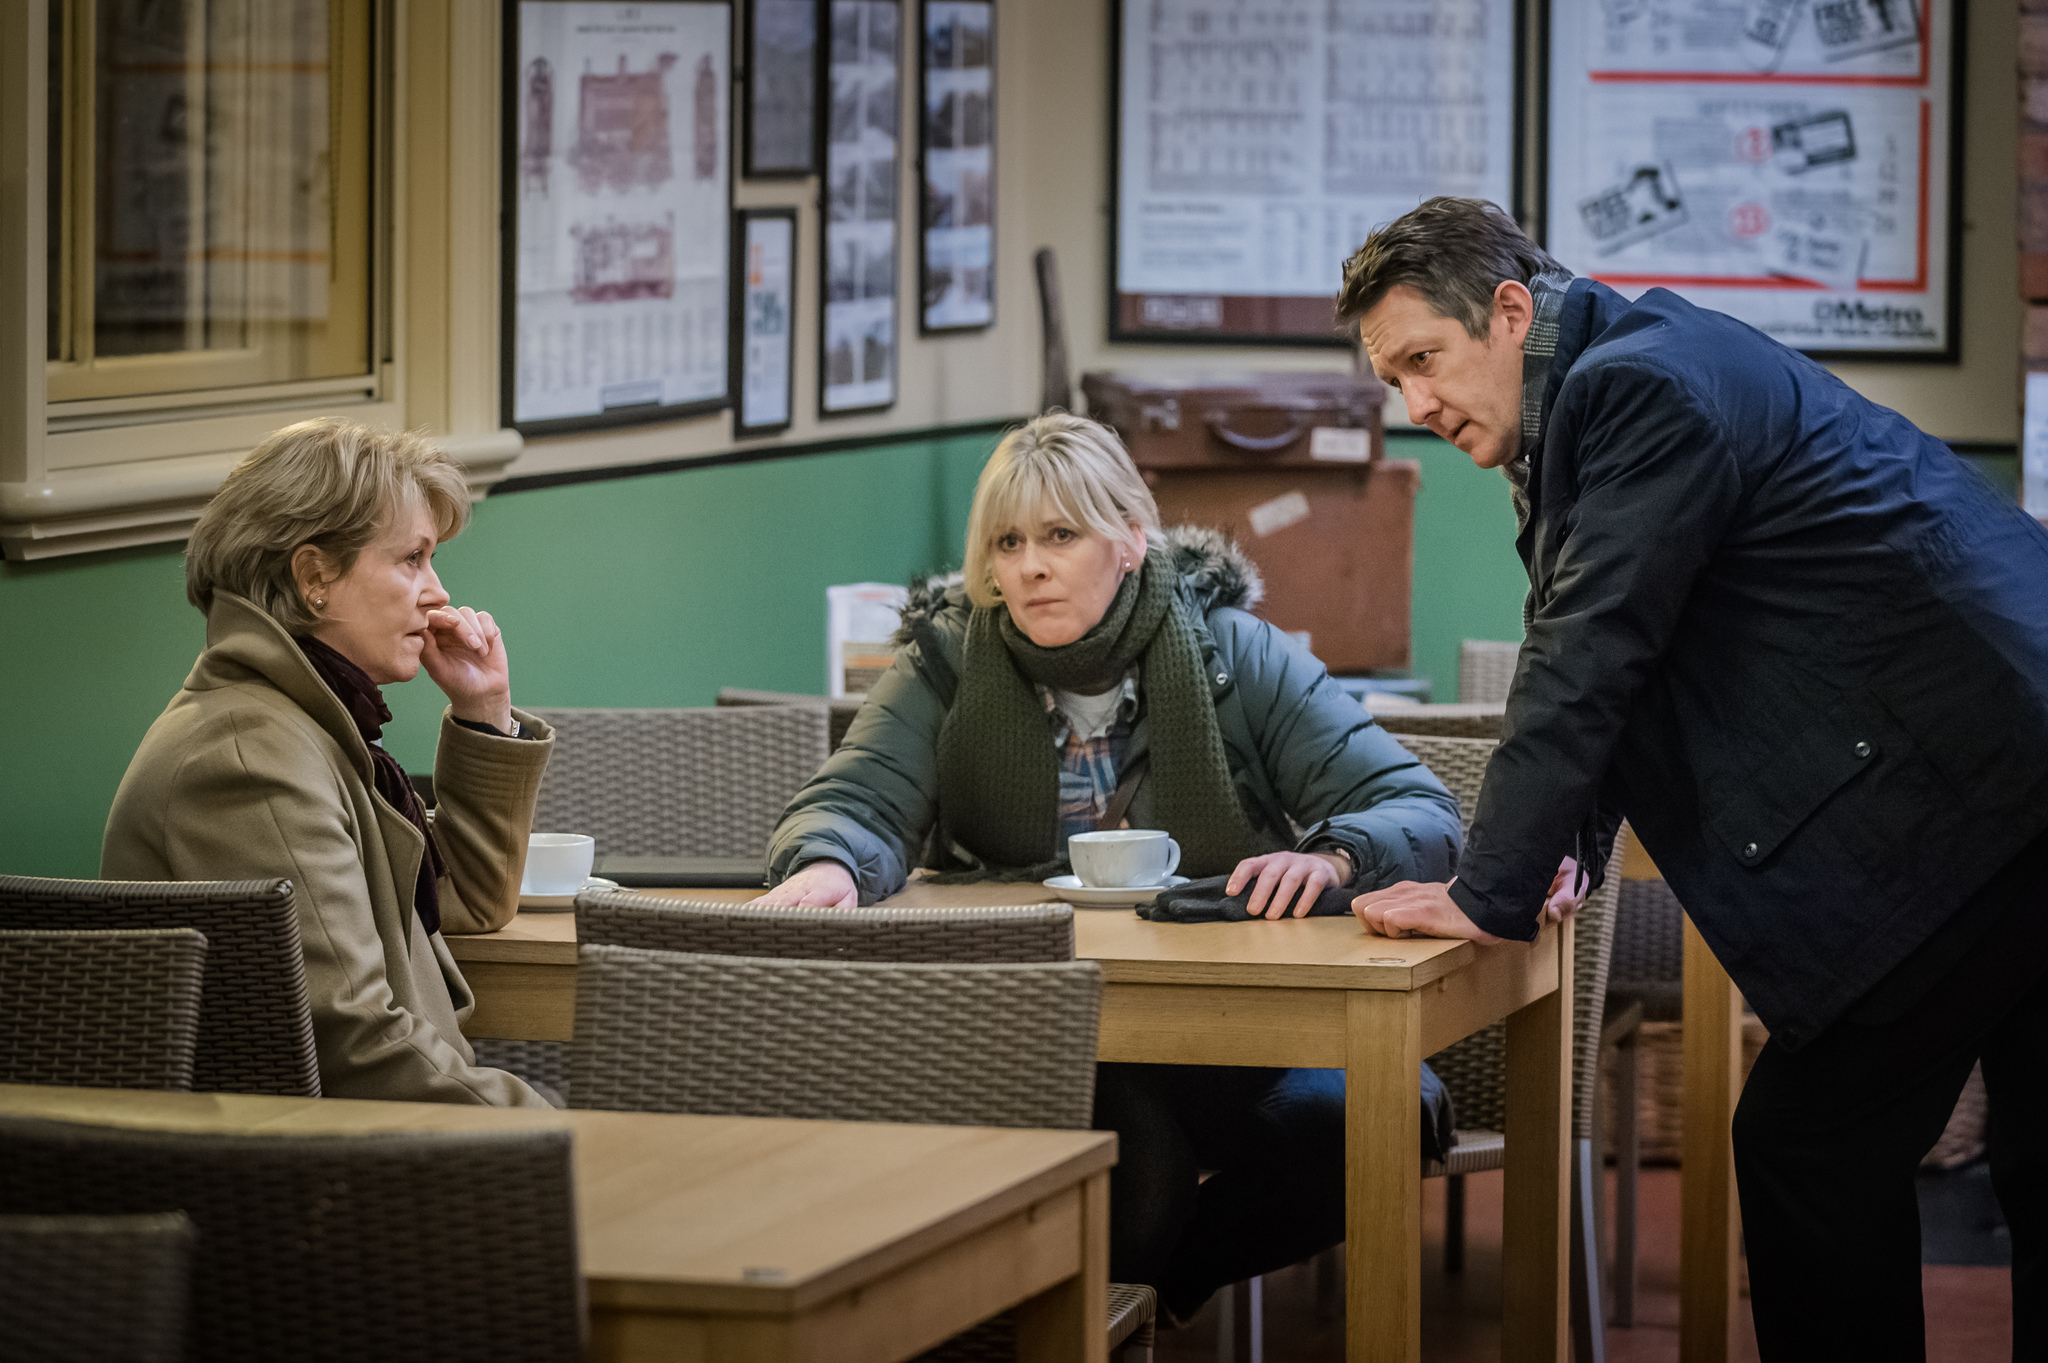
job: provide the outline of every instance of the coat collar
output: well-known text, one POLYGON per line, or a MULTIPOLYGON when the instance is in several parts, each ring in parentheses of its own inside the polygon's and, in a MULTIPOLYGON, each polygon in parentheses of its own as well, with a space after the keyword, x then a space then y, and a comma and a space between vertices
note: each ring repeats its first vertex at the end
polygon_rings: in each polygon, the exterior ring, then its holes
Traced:
POLYGON ((1570 371, 1587 348, 1630 305, 1624 297, 1605 285, 1584 276, 1572 279, 1556 315, 1555 347, 1543 386, 1538 421, 1541 434, 1525 454, 1527 474, 1523 486, 1529 509, 1518 526, 1517 549, 1525 565, 1530 563, 1536 524, 1541 514, 1543 498, 1542 473, 1545 446, 1553 428, 1550 417, 1570 371))
POLYGON ((319 677, 293 638, 271 617, 246 598, 217 589, 207 616, 207 647, 185 682, 186 691, 205 691, 246 682, 251 674, 278 689, 300 707, 346 751, 359 776, 367 783, 372 780, 372 764, 367 745, 341 701, 319 677))

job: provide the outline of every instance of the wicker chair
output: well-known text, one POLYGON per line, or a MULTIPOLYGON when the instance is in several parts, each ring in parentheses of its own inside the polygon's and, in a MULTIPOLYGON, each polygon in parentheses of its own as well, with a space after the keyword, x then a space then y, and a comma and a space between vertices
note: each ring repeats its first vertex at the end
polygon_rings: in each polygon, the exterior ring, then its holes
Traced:
POLYGON ((569 1132, 558 1129, 471 1133, 260 1136, 139 1130, 0 1116, 0 1212, 52 1215, 184 1211, 196 1228, 185 1356, 214 1363, 357 1359, 561 1363, 582 1358, 583 1309, 572 1194, 569 1132))
POLYGON ((790 799, 813 776, 828 754, 826 712, 806 705, 684 709, 545 709, 534 712, 556 729, 555 749, 538 796, 535 829, 589 834, 596 839, 598 856, 753 857, 765 863, 767 844, 790 799))
POLYGON ((865 699, 865 694, 837 697, 728 687, 720 689, 714 703, 720 707, 801 705, 826 708, 828 715, 830 749, 837 750, 865 699))
POLYGON ((189 928, 135 931, 0 931, 0 1082, 95 1087, 190 1090, 207 947, 205 935, 189 928))
POLYGON ((1371 710, 1373 717, 1388 733, 1480 739, 1498 743, 1501 736, 1504 720, 1504 706, 1496 704, 1441 704, 1371 710))
MULTIPOLYGON (((940 965, 728 957, 584 944, 579 949, 574 1065, 580 1107, 856 1120, 1085 1129, 1091 1122, 1101 979, 1094 962, 940 965)), ((1150 1351, 1154 1306, 1150 1288, 1112 1285, 1109 1348, 1150 1351)), ((926 1357, 946 1360, 1014 1356, 1014 1324, 1003 1316, 948 1342, 926 1357)))
POLYGON ((193 928, 206 936, 207 956, 191 1084, 198 1091, 320 1096, 319 1074, 292 885, 285 879, 224 882, 133 882, 44 879, 0 875, 0 929, 24 930, 193 928))
POLYGON ((1458 700, 1464 703, 1504 704, 1509 694, 1521 644, 1517 642, 1466 639, 1460 645, 1458 700))
MULTIPOLYGON (((1603 1162, 1598 1149, 1598 1080, 1608 977, 1621 878, 1619 873, 1630 832, 1623 824, 1604 880, 1575 917, 1573 980, 1572 1326, 1575 1354, 1581 1363, 1600 1363, 1604 1358, 1605 1311, 1600 1288, 1597 1196, 1603 1162)), ((1505 1165, 1506 1025, 1498 1022, 1427 1058, 1452 1094, 1461 1125, 1446 1161, 1425 1165, 1425 1176, 1449 1176, 1446 1212, 1446 1268, 1455 1272, 1462 1264, 1464 1175, 1505 1165)), ((1464 828, 1469 833, 1487 760, 1496 745, 1472 739, 1399 736, 1399 741, 1427 765, 1460 800, 1464 828)))
POLYGON ((181 1211, 124 1216, 0 1216, 0 1357, 11 1363, 177 1363, 183 1356, 190 1260, 195 1236, 192 1222, 181 1211))
POLYGON ((577 942, 715 955, 910 964, 1014 964, 1074 960, 1073 908, 1066 904, 971 907, 829 909, 685 900, 630 891, 586 891, 576 900, 577 942))

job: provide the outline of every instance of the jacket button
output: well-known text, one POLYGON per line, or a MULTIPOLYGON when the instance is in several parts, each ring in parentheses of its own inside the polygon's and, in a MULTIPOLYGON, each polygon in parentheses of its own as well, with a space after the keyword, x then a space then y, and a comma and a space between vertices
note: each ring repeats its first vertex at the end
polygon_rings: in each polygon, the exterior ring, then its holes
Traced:
POLYGON ((1754 858, 1758 853, 1758 844, 1751 842, 1746 845, 1743 851, 1744 858, 1754 858))
POLYGON ((1853 751, 1856 757, 1860 759, 1866 759, 1870 757, 1873 750, 1871 745, 1866 741, 1860 741, 1855 744, 1853 751))
POLYGON ((1218 673, 1215 677, 1215 681, 1218 686, 1223 685, 1227 683, 1227 675, 1224 673, 1218 673))

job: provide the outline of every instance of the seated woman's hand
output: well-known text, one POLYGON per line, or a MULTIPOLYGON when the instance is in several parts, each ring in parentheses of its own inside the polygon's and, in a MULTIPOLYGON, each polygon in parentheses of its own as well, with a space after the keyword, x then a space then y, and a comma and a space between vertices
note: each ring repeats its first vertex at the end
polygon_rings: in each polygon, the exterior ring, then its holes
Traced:
POLYGON ((505 733, 511 732, 512 718, 509 697, 509 665, 503 635, 490 614, 463 607, 444 606, 429 612, 421 661, 434 683, 448 696, 454 718, 489 724, 505 733))
POLYGON ((853 908, 858 906, 858 890, 851 872, 840 861, 820 860, 806 866, 751 902, 756 904, 816 907, 853 908))
POLYGON ((1286 915, 1291 903, 1294 917, 1306 916, 1324 889, 1347 882, 1352 872, 1348 857, 1341 853, 1309 853, 1285 851, 1245 859, 1235 869, 1225 887, 1225 895, 1235 895, 1252 885, 1246 908, 1250 916, 1278 920, 1286 915))

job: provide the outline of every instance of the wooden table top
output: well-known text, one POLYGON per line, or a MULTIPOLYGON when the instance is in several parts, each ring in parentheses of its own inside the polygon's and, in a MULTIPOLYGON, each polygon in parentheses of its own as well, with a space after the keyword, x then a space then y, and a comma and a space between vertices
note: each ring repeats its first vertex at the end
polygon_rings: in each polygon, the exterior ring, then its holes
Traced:
MULTIPOLYGON (((1513 942, 1486 949, 1468 942, 1437 939, 1389 939, 1370 935, 1350 916, 1232 923, 1180 924, 1143 921, 1132 910, 1076 907, 1076 957, 1101 962, 1105 983, 1223 985, 1259 987, 1413 990, 1469 966, 1480 952, 1528 950, 1513 942)), ((494 933, 445 938, 456 960, 573 966, 576 940, 574 913, 521 913, 504 929, 494 933)), ((1037 885, 996 884, 935 886, 915 881, 885 904, 925 907, 1057 902, 1057 895, 1037 885)), ((667 898, 740 903, 757 895, 754 891, 707 889, 643 890, 667 898)), ((1538 942, 1547 942, 1553 929, 1546 927, 1538 942)))
POLYGON ((581 1259, 592 1304, 720 1312, 793 1313, 855 1288, 1109 1169, 1116 1156, 1111 1133, 474 1107, 439 1104, 0 1085, 0 1113, 120 1126, 192 1131, 281 1134, 496 1130, 565 1127, 572 1131, 581 1259))

